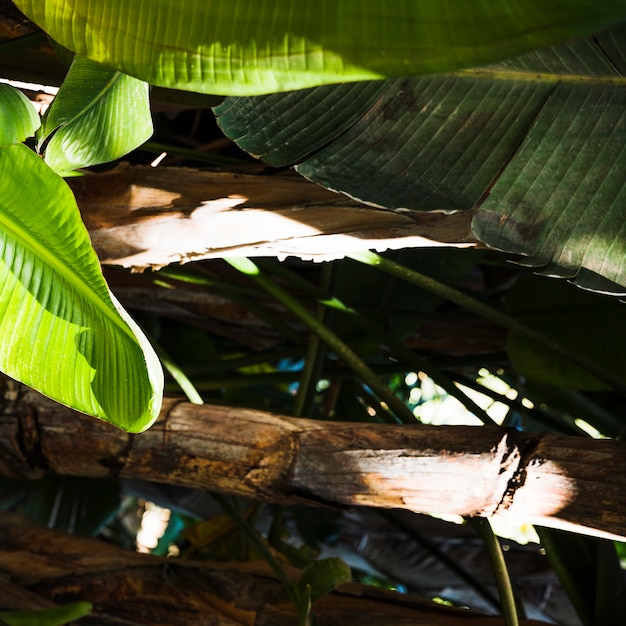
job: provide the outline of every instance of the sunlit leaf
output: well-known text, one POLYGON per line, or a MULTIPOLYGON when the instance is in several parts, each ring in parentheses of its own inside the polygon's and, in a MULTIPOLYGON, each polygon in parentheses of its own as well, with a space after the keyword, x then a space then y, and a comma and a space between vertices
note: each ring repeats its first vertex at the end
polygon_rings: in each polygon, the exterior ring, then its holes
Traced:
POLYGON ((149 426, 159 413, 164 377, 156 355, 139 329, 109 292, 71 192, 65 183, 45 165, 39 157, 23 145, 0 149, 0 360, 0 369, 14 378, 34 387, 46 395, 77 410, 99 417, 131 431, 141 430, 149 426))
POLYGON ((26 138, 32 136, 40 125, 40 119, 33 106, 23 93, 9 85, 0 83, 0 147, 7 146, 23 142, 26 138))
POLYGON ((511 0, 395 0, 389 3, 378 0, 230 0, 226 2, 195 0, 16 0, 16 5, 54 39, 75 52, 153 84, 209 93, 239 95, 258 94, 323 84, 448 70, 482 64, 608 27, 626 16, 622 0, 577 0, 571 1, 511 0))
POLYGON ((81 167, 112 161, 131 151, 147 140, 153 132, 149 101, 149 88, 147 83, 102 66, 77 55, 62 86, 45 116, 38 137, 39 147, 46 142, 45 161, 57 173, 64 174, 81 167))
POLYGON ((370 204, 388 208, 433 211, 477 210, 472 226, 478 238, 493 247, 523 256, 523 261, 552 275, 565 276, 587 288, 616 293, 626 293, 626 79, 626 29, 622 28, 599 36, 539 51, 484 68, 420 78, 393 79, 384 83, 360 83, 246 98, 228 98, 215 110, 222 130, 246 149, 275 165, 292 165, 307 178, 370 204))

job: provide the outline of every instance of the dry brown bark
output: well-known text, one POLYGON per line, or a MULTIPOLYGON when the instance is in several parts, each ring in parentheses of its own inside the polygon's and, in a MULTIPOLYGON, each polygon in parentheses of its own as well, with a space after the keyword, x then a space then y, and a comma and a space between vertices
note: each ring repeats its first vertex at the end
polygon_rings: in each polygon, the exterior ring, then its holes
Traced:
POLYGON ((626 445, 622 442, 519 432, 487 427, 442 427, 339 423, 291 418, 260 411, 207 405, 201 406, 166 398, 160 419, 149 431, 134 436, 58 405, 30 389, 5 378, 3 385, 0 431, 0 475, 16 478, 36 478, 49 471, 64 475, 90 477, 120 476, 199 488, 245 496, 269 502, 324 504, 342 507, 362 505, 434 513, 487 516, 498 515, 555 528, 566 528, 598 536, 626 537, 626 503, 622 497, 626 486, 626 445))
POLYGON ((121 166, 107 173, 93 174, 69 180, 95 248, 103 263, 139 269, 208 258, 231 256, 296 256, 304 259, 325 260, 340 258, 351 251, 369 249, 380 250, 441 245, 466 245, 474 243, 470 230, 471 211, 450 215, 392 211, 367 207, 292 174, 265 175, 201 171, 187 168, 130 166, 121 166))
MULTIPOLYGON (((80 622, 109 626, 149 625, 154 626, 292 626, 297 622, 294 609, 285 591, 263 563, 223 564, 160 559, 152 556, 135 554, 96 540, 72 536, 38 527, 14 514, 0 513, 0 592, 0 602, 13 609, 45 608, 53 602, 61 604, 79 600, 93 602, 94 614, 80 622)), ((479 616, 468 611, 441 606, 419 599, 353 584, 348 584, 316 601, 314 608, 319 624, 334 626, 357 623, 363 626, 396 626, 421 624, 428 626, 502 626, 503 618, 479 616)), ((534 620, 521 620, 523 626, 540 625, 534 620)), ((296 572, 289 572, 295 580, 296 572)))

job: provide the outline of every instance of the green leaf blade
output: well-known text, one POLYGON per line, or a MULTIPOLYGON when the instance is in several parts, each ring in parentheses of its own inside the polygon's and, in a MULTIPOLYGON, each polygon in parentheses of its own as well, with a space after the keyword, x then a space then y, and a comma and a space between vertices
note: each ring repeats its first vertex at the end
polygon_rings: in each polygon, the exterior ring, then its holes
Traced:
POLYGON ((484 67, 451 74, 395 79, 380 83, 379 92, 364 98, 372 83, 354 83, 350 88, 351 100, 345 101, 345 85, 248 98, 228 98, 215 110, 224 133, 269 162, 294 165, 298 172, 315 182, 374 206, 425 211, 455 211, 475 209, 472 225, 474 236, 491 247, 521 256, 521 261, 549 275, 573 279, 580 287, 615 294, 626 294, 626 82, 620 68, 626 68, 626 27, 484 67), (313 108, 323 110, 325 115, 312 115, 313 108), (342 115, 331 115, 338 106, 342 115))
POLYGON ((124 155, 143 143, 152 135, 153 130, 149 102, 149 87, 147 83, 109 69, 82 57, 76 56, 67 76, 45 117, 38 138, 39 147, 49 139, 45 152, 45 162, 61 176, 75 169, 112 161, 124 155))
POLYGON ((156 85, 216 94, 252 95, 320 85, 444 71, 483 64, 606 28, 625 18, 626 11, 621 0, 579 0, 575 2, 527 0, 512 3, 506 0, 477 3, 471 0, 398 0, 383 5, 377 0, 302 0, 296 4, 290 0, 233 0, 219 3, 196 0, 154 0, 148 4, 139 0, 16 0, 17 7, 61 44, 93 60, 156 85))
POLYGON ((23 142, 28 137, 33 136, 40 125, 40 118, 30 102, 23 93, 9 85, 0 83, 0 147, 12 145, 23 142))
POLYGON ((36 155, 22 145, 0 150, 0 198, 0 337, 0 369, 58 401, 78 410, 111 422, 127 430, 135 431, 147 428, 158 416, 163 386, 163 375, 157 358, 143 335, 117 303, 108 290, 70 190, 36 155))
POLYGON ((493 247, 524 256, 524 263, 542 269, 548 275, 569 277, 584 287, 622 294, 626 293, 626 188, 623 183, 626 172, 626 151, 624 140, 626 133, 626 86, 610 90, 594 85, 586 86, 558 85, 537 122, 528 134, 525 142, 491 190, 489 197, 474 218, 474 230, 479 238, 493 247), (608 280, 623 287, 610 287, 608 280))
MULTIPOLYGON (((556 281, 534 276, 526 276, 515 285, 507 295, 506 311, 531 327, 557 340, 572 350, 599 366, 619 380, 626 380, 626 355, 616 347, 626 344, 626 328, 624 324, 624 304, 612 298, 597 296, 576 288, 564 281, 556 281)), ((529 380, 557 386, 589 391, 606 390, 608 386, 592 375, 519 333, 511 332, 507 339, 507 351, 512 363, 520 374, 529 380)))

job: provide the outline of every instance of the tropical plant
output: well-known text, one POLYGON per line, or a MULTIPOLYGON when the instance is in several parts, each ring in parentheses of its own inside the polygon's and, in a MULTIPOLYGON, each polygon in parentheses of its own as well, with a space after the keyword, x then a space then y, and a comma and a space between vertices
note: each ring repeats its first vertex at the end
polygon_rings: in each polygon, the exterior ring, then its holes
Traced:
MULTIPOLYGON (((228 97, 214 111, 225 134, 273 167, 293 166, 305 177, 364 202, 417 219, 418 212, 471 211, 472 229, 467 238, 516 255, 515 259, 596 292, 625 293, 623 77, 625 8, 622 1, 539 2, 404 1, 385 6, 371 0, 304 2, 235 0, 226 4, 191 0, 15 0, 15 4, 53 39, 59 56, 72 64, 60 90, 41 123, 19 91, 1 86, 0 173, 4 273, 0 322, 8 338, 0 349, 0 369, 56 400, 132 431, 145 430, 159 414, 163 375, 154 350, 106 287, 71 190, 84 200, 98 175, 62 181, 88 166, 114 161, 143 144, 152 133, 148 84, 228 97), (36 132, 36 153, 21 144, 36 132)), ((616 408, 626 385, 622 304, 616 299, 521 274, 492 253, 446 249, 384 257, 359 249, 340 264, 294 272, 269 260, 256 263, 234 254, 220 254, 228 261, 144 275, 132 288, 177 292, 187 320, 194 315, 190 299, 217 293, 237 304, 240 318, 255 312, 262 347, 256 355, 242 322, 204 315, 213 335, 178 323, 136 297, 126 301, 150 311, 139 315, 169 373, 169 389, 182 388, 190 401, 270 408, 297 416, 397 423, 427 421, 429 383, 443 396, 459 400, 484 423, 494 423, 493 403, 505 407, 505 426, 580 435, 586 429, 611 438, 621 435, 624 423, 616 408), (481 320, 508 330, 507 345, 453 359, 454 350, 425 356, 409 347, 417 328, 445 322, 462 333, 481 320), (480 275, 478 288, 469 289, 468 272, 480 275), (284 386, 297 381, 295 399, 284 386)), ((265 558, 291 597, 301 625, 311 621, 311 602, 346 579, 346 567, 338 561, 312 561, 306 549, 293 550, 280 535, 291 522, 310 546, 328 544, 337 524, 317 515, 272 509, 265 539, 252 528, 259 510, 216 497, 227 516, 189 529, 189 520, 179 515, 170 526, 185 526, 190 548, 212 558, 231 558, 243 544, 245 556, 265 558), (307 568, 295 584, 285 572, 284 560, 307 568)), ((540 536, 584 624, 614 624, 623 619, 624 585, 614 544, 542 530, 540 536), (584 567, 572 564, 572 554, 584 559, 584 567)), ((46 484, 32 497, 22 482, 5 484, 7 507, 45 501, 37 517, 53 519, 48 494, 57 489, 96 514, 85 527, 101 529, 120 504, 115 478, 104 506, 99 506, 83 483, 46 484)), ((38 446, 13 434, 32 464, 7 461, 11 478, 52 468, 60 474, 77 472, 52 443, 45 421, 38 422, 44 464, 30 454, 38 446)), ((516 623, 514 601, 493 533, 478 523, 496 569, 501 600, 472 580, 480 595, 502 608, 508 624, 516 623)), ((193 459, 174 464, 154 443, 146 443, 143 477, 162 476, 159 462, 172 469, 167 480, 192 485, 193 459)), ((84 476, 126 475, 134 439, 118 457, 119 438, 96 469, 86 467, 84 476)), ((266 457, 226 488, 242 494, 256 484, 259 497, 269 498, 257 474, 275 451, 268 445, 266 457)), ((624 518, 611 501, 614 518, 597 520, 598 530, 624 536, 624 518)), ((540 439, 524 433, 518 482, 540 439)), ((199 158, 199 153, 154 142, 150 148, 199 158)), ((415 542, 417 534, 393 513, 388 521, 415 542)), ((161 189, 172 208, 182 192, 175 188, 161 189)), ((597 519, 576 509, 590 533, 597 519)), ((34 400, 23 413, 47 412, 34 400)), ((175 238, 174 251, 183 260, 189 255, 175 238)), ((135 179, 135 191, 158 195, 135 179)), ((220 486, 220 463, 209 458, 220 486)), ((66 528, 81 518, 73 514, 60 525, 66 528)), ((518 483, 501 497, 513 499, 518 483)), ((227 196, 237 207, 237 189, 227 196)), ((436 556, 446 563, 446 545, 436 556)), ((217 430, 207 437, 222 443, 217 430)))

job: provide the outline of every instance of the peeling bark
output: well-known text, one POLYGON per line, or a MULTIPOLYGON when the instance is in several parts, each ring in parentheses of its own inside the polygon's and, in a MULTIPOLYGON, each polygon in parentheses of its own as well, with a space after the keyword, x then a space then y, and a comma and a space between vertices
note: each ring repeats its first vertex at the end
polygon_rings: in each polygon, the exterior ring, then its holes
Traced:
POLYGON ((470 227, 471 211, 450 215, 392 211, 367 207, 292 174, 268 176, 207 171, 170 167, 120 166, 111 171, 67 180, 75 194, 94 246, 103 263, 139 269, 195 260, 228 256, 292 256, 320 261, 341 258, 351 251, 370 249, 381 250, 442 245, 474 245, 470 227))
POLYGON ((118 476, 199 488, 244 496, 268 502, 323 504, 342 507, 363 506, 404 509, 419 512, 490 516, 497 514, 531 523, 607 537, 626 537, 626 504, 622 497, 626 484, 626 443, 613 441, 520 432, 488 427, 445 427, 339 423, 291 418, 254 410, 205 405, 201 406, 166 398, 160 419, 150 430, 139 435, 129 435, 105 423, 78 414, 13 381, 4 380, 0 424, 0 474, 14 478, 36 478, 49 471, 64 475, 90 477, 118 476))

